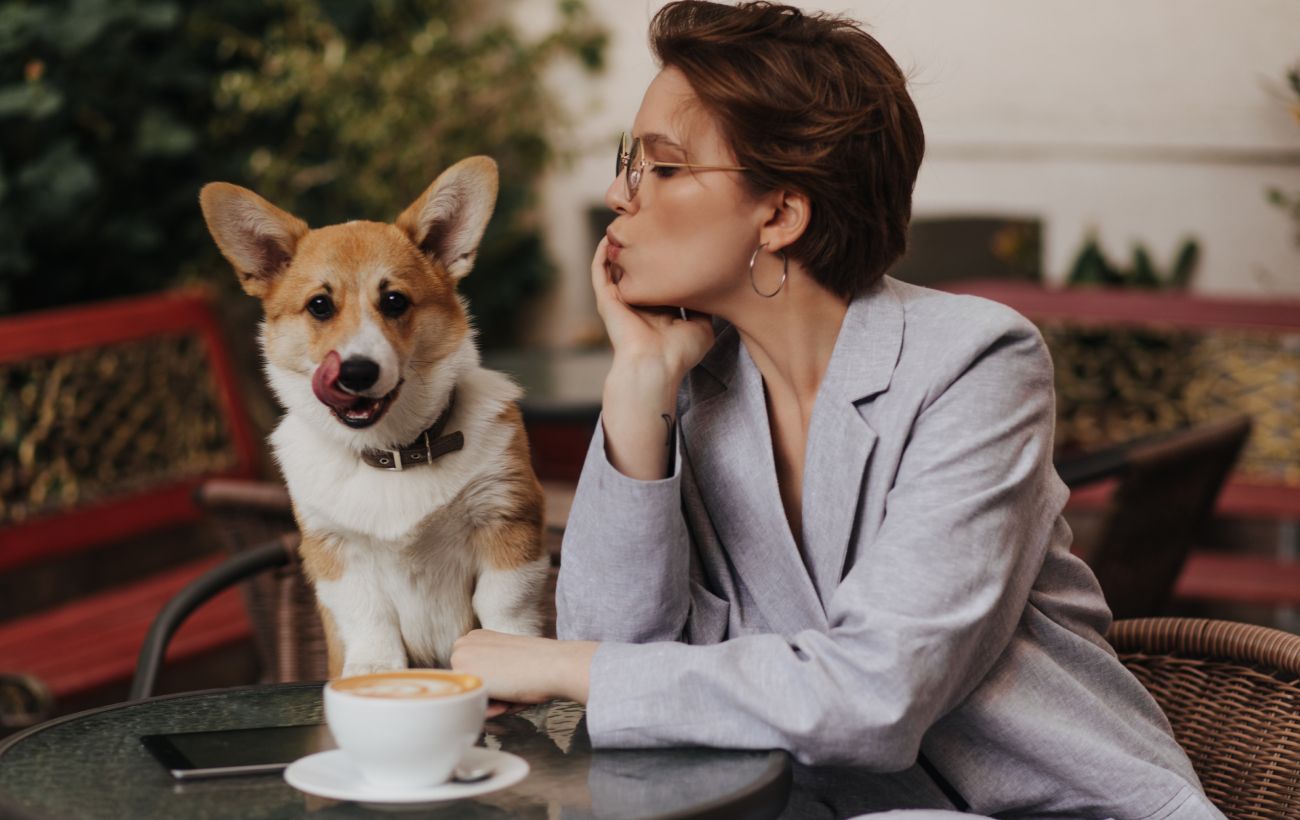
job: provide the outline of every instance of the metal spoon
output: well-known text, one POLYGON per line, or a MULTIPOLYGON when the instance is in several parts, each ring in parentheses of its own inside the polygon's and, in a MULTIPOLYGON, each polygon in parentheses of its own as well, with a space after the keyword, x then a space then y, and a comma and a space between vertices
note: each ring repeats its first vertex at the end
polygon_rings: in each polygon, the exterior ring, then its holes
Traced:
POLYGON ((474 767, 458 766, 453 771, 451 778, 452 782, 463 784, 476 783, 489 779, 495 773, 495 769, 490 766, 478 766, 474 767))

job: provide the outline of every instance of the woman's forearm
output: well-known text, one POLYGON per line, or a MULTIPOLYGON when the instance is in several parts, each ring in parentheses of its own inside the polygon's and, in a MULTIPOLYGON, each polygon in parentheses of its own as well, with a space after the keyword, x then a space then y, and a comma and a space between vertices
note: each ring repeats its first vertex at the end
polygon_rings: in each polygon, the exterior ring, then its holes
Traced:
POLYGON ((602 420, 604 427, 607 459, 621 473, 631 478, 648 481, 662 479, 667 475, 670 449, 673 445, 672 431, 676 416, 676 396, 681 374, 670 373, 662 363, 644 360, 619 361, 617 357, 605 381, 602 403, 602 420))
POLYGON ((587 703, 589 695, 590 671, 594 654, 600 643, 593 641, 553 641, 549 648, 555 653, 556 661, 553 666, 557 676, 552 688, 556 696, 583 704, 587 703))
MULTIPOLYGON (((641 642, 679 639, 690 610, 690 536, 682 511, 682 475, 643 481, 630 477, 614 466, 603 425, 595 431, 587 453, 566 526, 556 595, 557 631, 561 638, 641 642)), ((663 444, 661 432, 652 443, 663 444)))

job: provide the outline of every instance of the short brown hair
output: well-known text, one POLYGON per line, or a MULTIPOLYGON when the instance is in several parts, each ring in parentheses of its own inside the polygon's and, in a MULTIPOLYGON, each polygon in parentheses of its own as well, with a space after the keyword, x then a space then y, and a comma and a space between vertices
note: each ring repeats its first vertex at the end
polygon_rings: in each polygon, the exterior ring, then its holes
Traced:
POLYGON ((698 0, 678 0, 661 8, 650 25, 651 48, 662 66, 681 70, 706 110, 714 116, 755 192, 786 188, 806 195, 812 203, 809 227, 787 252, 802 263, 823 286, 849 299, 879 279, 905 251, 913 188, 924 151, 924 136, 918 113, 906 89, 906 77, 882 46, 851 20, 766 2, 748 2, 734 6, 698 0))

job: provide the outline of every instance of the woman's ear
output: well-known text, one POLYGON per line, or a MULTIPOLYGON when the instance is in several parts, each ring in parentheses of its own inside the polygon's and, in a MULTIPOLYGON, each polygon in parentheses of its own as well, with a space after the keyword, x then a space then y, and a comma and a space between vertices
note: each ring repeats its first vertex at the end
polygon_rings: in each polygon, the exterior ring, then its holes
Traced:
POLYGON ((775 253, 790 245, 800 238, 808 226, 811 214, 811 204, 807 196, 801 193, 785 190, 773 191, 764 201, 770 209, 767 220, 760 230, 759 242, 766 243, 765 251, 775 253))

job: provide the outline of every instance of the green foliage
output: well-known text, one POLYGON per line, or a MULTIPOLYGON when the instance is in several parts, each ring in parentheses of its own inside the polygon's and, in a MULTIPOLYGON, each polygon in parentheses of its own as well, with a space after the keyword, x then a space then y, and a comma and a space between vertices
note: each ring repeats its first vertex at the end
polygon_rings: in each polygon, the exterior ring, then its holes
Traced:
POLYGON ((1273 187, 1267 190, 1267 198, 1270 203, 1285 211, 1295 224, 1295 243, 1300 246, 1300 193, 1289 195, 1279 188, 1273 187))
POLYGON ((1067 279, 1067 285, 1074 286, 1083 285, 1184 290, 1189 286, 1199 261, 1199 244, 1193 239, 1185 239, 1167 273, 1159 270, 1145 246, 1140 243, 1134 246, 1132 264, 1127 268, 1122 268, 1107 258, 1095 236, 1089 236, 1078 254, 1067 279))
MULTIPOLYGON (((1266 193, 1268 201, 1286 212, 1295 225, 1295 243, 1300 246, 1300 192, 1288 193, 1277 187, 1270 187, 1266 193)), ((1287 72, 1287 89, 1294 98, 1290 105, 1290 112, 1295 120, 1300 124, 1300 64, 1287 72)))
POLYGON ((565 115, 539 79, 547 67, 564 58, 598 71, 607 40, 580 0, 559 0, 557 28, 536 40, 527 39, 509 22, 500 3, 469 0, 243 0, 198 4, 144 0, 65 0, 58 2, 10 2, 0 3, 0 310, 17 310, 158 288, 182 275, 234 281, 224 263, 218 263, 196 207, 197 189, 207 180, 224 179, 249 187, 315 225, 353 219, 391 220, 447 166, 468 154, 487 153, 497 160, 503 173, 500 198, 474 273, 463 284, 486 342, 508 342, 515 313, 540 287, 549 271, 535 219, 537 183, 562 138, 565 115))
POLYGON ((203 236, 192 222, 202 124, 211 108, 207 100, 213 66, 185 47, 172 44, 184 34, 180 4, 142 0, 78 0, 74 2, 7 2, 0 5, 0 310, 21 310, 150 289, 168 280, 185 254, 192 254, 203 236))

